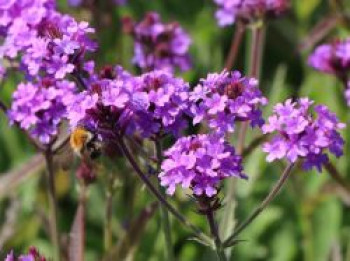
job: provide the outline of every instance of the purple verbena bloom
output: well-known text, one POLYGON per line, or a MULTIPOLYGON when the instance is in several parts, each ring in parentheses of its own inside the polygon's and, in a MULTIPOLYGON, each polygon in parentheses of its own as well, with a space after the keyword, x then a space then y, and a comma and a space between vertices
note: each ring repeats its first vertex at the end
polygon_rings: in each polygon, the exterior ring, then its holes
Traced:
MULTIPOLYGON (((13 249, 11 252, 7 254, 6 259, 5 257, 4 261, 15 261, 15 256, 14 258, 13 249)), ((1 0, 0 1, 0 7, 1 5, 1 0)))
POLYGON ((95 31, 85 22, 76 22, 73 17, 56 12, 54 0, 42 0, 32 1, 20 0, 14 2, 10 5, 6 5, 6 9, 0 9, 0 24, 2 43, 0 47, 0 58, 4 58, 12 60, 19 58, 21 64, 20 68, 30 75, 35 76, 39 73, 44 73, 57 79, 63 79, 67 73, 71 73, 76 69, 83 67, 83 59, 86 52, 90 52, 96 50, 96 44, 89 39, 88 35, 95 31))
POLYGON ((213 135, 192 135, 192 136, 180 138, 176 142, 172 147, 165 152, 165 159, 162 164, 159 176, 161 185, 167 188, 167 193, 173 195, 178 185, 180 185, 184 188, 190 188, 195 196, 205 195, 211 197, 217 194, 221 181, 226 178, 233 177, 246 179, 248 177, 242 172, 241 157, 235 154, 234 148, 224 141, 223 136, 213 135))
POLYGON ((149 12, 142 21, 136 24, 128 17, 124 18, 124 31, 132 35, 134 39, 134 52, 133 63, 147 71, 158 69, 173 71, 177 68, 183 71, 190 69, 191 66, 188 52, 191 42, 189 35, 183 30, 177 22, 167 23, 169 24, 162 23, 159 15, 154 12, 149 12))
POLYGON ((310 56, 309 55, 308 64, 315 69, 322 72, 336 75, 342 79, 346 78, 350 68, 350 38, 346 38, 348 39, 334 41, 331 43, 318 46, 310 56))
POLYGON ((66 96, 65 103, 67 107, 67 115, 71 128, 82 126, 95 131, 97 133, 102 132, 101 136, 108 138, 105 134, 108 132, 112 135, 117 132, 120 135, 130 131, 134 128, 133 122, 130 122, 136 107, 140 110, 146 110, 146 102, 139 100, 137 93, 137 89, 140 85, 139 80, 123 70, 119 66, 112 70, 114 71, 107 74, 104 71, 98 78, 94 78, 89 84, 90 88, 79 93, 66 96))
POLYGON ((260 126, 265 122, 262 118, 262 114, 258 106, 267 104, 267 100, 262 94, 258 87, 258 83, 257 79, 244 77, 237 71, 231 72, 225 70, 220 73, 209 74, 206 79, 202 79, 199 85, 198 84, 190 94, 191 108, 191 113, 193 117, 193 123, 196 124, 204 120, 208 123, 209 127, 216 132, 222 133, 234 131, 234 123, 237 121, 249 121, 252 127, 256 126, 260 126))
POLYGON ((344 142, 338 131, 346 126, 342 123, 340 123, 335 114, 330 112, 326 106, 322 105, 314 106, 314 115, 310 111, 313 102, 306 98, 301 98, 294 102, 290 98, 284 103, 277 104, 274 108, 274 114, 269 118, 267 123, 261 128, 265 134, 272 133, 276 133, 271 140, 263 145, 263 151, 268 152, 267 161, 270 162, 279 159, 285 158, 290 162, 294 163, 300 158, 304 159, 304 163, 303 167, 307 170, 315 166, 319 172, 323 164, 328 162, 327 150, 338 158, 342 155, 344 142))
MULTIPOLYGON (((8 254, 4 261, 46 261, 46 258, 38 252, 37 248, 33 247, 30 247, 28 253, 24 255, 21 255, 17 258, 16 259, 12 251, 8 254)), ((0 3, 1 5, 1 1, 0 3)))
POLYGON ((224 27, 232 24, 239 20, 245 23, 250 23, 260 19, 264 19, 270 17, 274 17, 279 16, 284 13, 289 9, 290 5, 290 0, 213 0, 218 5, 218 9, 215 16, 218 22, 219 26, 224 27))
POLYGON ((172 133, 176 136, 180 133, 181 129, 186 125, 185 115, 188 115, 189 101, 189 84, 179 78, 175 78, 172 74, 166 71, 159 70, 143 74, 140 78, 140 86, 136 97, 141 98, 145 103, 147 109, 137 110, 135 114, 135 118, 138 124, 143 137, 148 137, 152 135, 160 135, 168 133, 172 133))
POLYGON ((42 144, 48 144, 57 134, 59 125, 63 119, 66 113, 66 108, 63 101, 67 95, 74 92, 75 84, 66 80, 60 81, 46 78, 36 82, 32 82, 22 83, 18 85, 17 89, 13 94, 13 100, 11 108, 9 112, 9 117, 12 123, 17 123, 23 129, 28 130, 33 137, 38 139, 42 144))
POLYGON ((348 81, 347 86, 347 88, 344 93, 345 98, 348 106, 350 107, 350 81, 348 81))
MULTIPOLYGON (((84 4, 84 0, 68 0, 68 3, 70 6, 77 7, 83 4, 84 4)), ((114 3, 117 5, 125 5, 127 1, 128 0, 113 0, 113 4, 114 3)), ((87 0, 86 2, 88 2, 87 0)))

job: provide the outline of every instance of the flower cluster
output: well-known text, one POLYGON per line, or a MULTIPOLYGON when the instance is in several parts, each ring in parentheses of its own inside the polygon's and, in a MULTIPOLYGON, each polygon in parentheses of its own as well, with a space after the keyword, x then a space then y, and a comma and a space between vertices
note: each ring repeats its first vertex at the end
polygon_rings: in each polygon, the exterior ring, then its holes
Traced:
POLYGON ((160 16, 156 13, 150 11, 140 23, 134 23, 129 17, 123 18, 124 31, 132 35, 134 39, 134 54, 133 61, 136 65, 145 70, 163 69, 174 71, 177 66, 183 71, 190 69, 190 60, 188 52, 191 40, 188 34, 175 22, 166 24, 162 23, 160 16))
POLYGON ((310 56, 308 60, 308 64, 315 69, 322 72, 336 75, 342 79, 346 79, 346 77, 350 70, 350 38, 346 38, 348 39, 334 41, 333 43, 320 45, 315 50, 310 56))
POLYGON ((185 137, 178 139, 176 143, 164 153, 166 158, 163 162, 161 168, 162 170, 159 176, 162 186, 167 187, 167 193, 171 195, 174 194, 177 185, 181 185, 184 188, 190 188, 196 196, 204 195, 211 197, 217 194, 220 181, 228 177, 247 178, 242 172, 241 157, 235 154, 234 148, 225 142, 221 136, 213 135, 192 135, 194 136, 185 137))
POLYGON ((17 1, 4 1, 7 3, 0 6, 0 25, 2 33, 3 43, 0 47, 0 58, 6 58, 12 60, 21 55, 20 68, 25 70, 30 75, 34 76, 42 72, 61 80, 67 73, 71 73, 80 65, 82 58, 86 52, 95 50, 96 45, 86 36, 93 31, 86 22, 77 23, 72 17, 56 12, 54 1, 50 0, 44 0, 32 1, 21 0, 17 1))
POLYGON ((216 17, 218 21, 219 26, 227 26, 232 24, 239 20, 245 23, 249 23, 254 21, 258 19, 263 19, 267 17, 272 17, 279 16, 284 13, 289 9, 290 5, 290 0, 213 0, 218 6, 219 8, 216 13, 216 17))
POLYGON ((142 133, 142 137, 148 137, 152 135, 161 135, 167 133, 171 133, 177 136, 181 130, 186 126, 185 115, 188 115, 188 110, 189 104, 188 100, 189 92, 189 84, 179 78, 175 78, 172 74, 166 71, 159 70, 144 74, 139 78, 140 80, 139 97, 144 97, 143 100, 146 101, 147 110, 137 110, 135 114, 135 119, 138 123, 138 126, 142 133))
POLYGON ((314 107, 315 115, 312 115, 309 111, 313 102, 306 98, 302 98, 293 103, 290 99, 283 104, 277 104, 274 108, 274 114, 269 118, 267 123, 262 127, 264 134, 278 132, 271 140, 263 145, 263 150, 268 153, 267 160, 269 162, 279 159, 286 158, 291 162, 295 162, 299 158, 305 158, 303 165, 304 169, 308 170, 315 167, 321 172, 322 164, 328 163, 327 149, 337 157, 342 156, 344 142, 337 130, 344 128, 346 126, 339 122, 335 114, 330 112, 326 106, 320 105, 314 107))
POLYGON ((34 82, 20 83, 17 88, 17 89, 13 94, 13 99, 12 106, 9 112, 9 117, 12 123, 18 123, 22 129, 30 131, 30 134, 44 144, 48 144, 57 133, 59 124, 60 124, 66 113, 66 107, 64 104, 65 97, 75 91, 75 84, 65 80, 60 81, 44 78, 35 83, 34 82))
MULTIPOLYGON (((68 4, 75 7, 79 6, 83 4, 85 3, 83 2, 87 2, 89 1, 79 0, 68 0, 68 4)), ((117 5, 122 5, 126 4, 127 0, 109 0, 112 2, 117 5)))
MULTIPOLYGON (((130 118, 132 116, 134 108, 140 107, 145 108, 145 102, 141 100, 142 96, 138 96, 136 91, 138 86, 137 79, 126 72, 119 67, 112 70, 113 74, 109 75, 109 78, 99 78, 89 83, 89 88, 79 93, 68 95, 65 99, 65 104, 67 107, 67 117, 72 128, 79 126, 83 126, 89 129, 97 131, 97 130, 115 132, 125 132, 129 126, 130 118)), ((101 74, 101 76, 106 77, 106 74, 101 74)))
POLYGON ((346 101, 348 106, 350 107, 350 81, 347 82, 347 87, 344 93, 346 101))
POLYGON ((250 121, 251 127, 260 126, 264 123, 261 111, 258 107, 260 105, 266 105, 267 100, 258 88, 258 81, 253 78, 242 77, 240 73, 236 71, 230 73, 224 70, 223 72, 210 74, 206 79, 202 79, 200 84, 194 88, 193 92, 190 95, 190 99, 193 104, 191 107, 191 112, 194 118, 192 119, 195 125, 203 120, 207 121, 210 128, 216 132, 222 133, 234 131, 234 123, 237 121, 250 121))
POLYGON ((34 247, 30 247, 30 248, 27 255, 22 255, 17 258, 14 255, 12 250, 6 257, 4 261, 46 261, 46 258, 40 254, 36 248, 34 247))

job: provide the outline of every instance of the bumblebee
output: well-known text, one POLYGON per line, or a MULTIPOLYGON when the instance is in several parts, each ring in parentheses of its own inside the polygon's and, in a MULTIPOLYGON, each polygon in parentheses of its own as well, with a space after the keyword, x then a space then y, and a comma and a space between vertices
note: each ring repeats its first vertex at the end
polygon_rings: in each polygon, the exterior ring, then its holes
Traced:
POLYGON ((82 127, 76 127, 72 132, 70 136, 70 143, 71 147, 73 150, 79 157, 91 159, 95 159, 100 156, 102 147, 102 145, 97 135, 82 127))

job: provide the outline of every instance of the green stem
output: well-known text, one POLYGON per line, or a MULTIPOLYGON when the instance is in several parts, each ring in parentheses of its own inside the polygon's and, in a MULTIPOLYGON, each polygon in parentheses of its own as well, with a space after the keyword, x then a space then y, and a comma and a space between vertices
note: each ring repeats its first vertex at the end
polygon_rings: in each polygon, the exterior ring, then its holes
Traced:
MULTIPOLYGON (((172 261, 174 260, 173 246, 172 242, 171 231, 170 221, 169 218, 168 211, 165 206, 161 205, 161 218, 164 235, 165 239, 166 249, 166 256, 167 260, 172 261)), ((162 145, 160 140, 156 138, 155 143, 155 149, 157 161, 157 172, 158 174, 161 170, 161 164, 163 159, 162 152, 162 145)), ((166 196, 164 191, 159 182, 159 189, 162 194, 165 199, 167 197, 166 196)))
POLYGON ((215 245, 216 255, 217 253, 218 259, 220 261, 225 261, 227 260, 218 231, 218 227, 215 221, 214 214, 214 212, 211 208, 206 214, 210 229, 212 235, 214 239, 215 245))
POLYGON ((51 146, 49 146, 45 153, 46 166, 47 170, 47 176, 48 194, 50 214, 49 213, 50 219, 50 229, 51 239, 54 249, 54 260, 56 261, 60 261, 61 259, 60 239, 57 222, 57 205, 55 188, 54 179, 53 156, 51 149, 51 146))
POLYGON ((233 35, 233 36, 229 53, 225 63, 225 68, 229 71, 231 70, 235 63, 239 49, 240 46, 242 41, 243 36, 245 31, 245 27, 242 23, 238 22, 235 32, 233 35))
POLYGON ((166 207, 171 214, 175 217, 184 225, 193 231, 197 238, 206 244, 212 246, 212 242, 211 238, 206 235, 197 227, 191 223, 174 208, 162 195, 153 185, 152 183, 138 165, 121 137, 116 137, 119 144, 120 148, 127 159, 139 177, 144 183, 149 190, 157 199, 162 205, 166 207))
MULTIPOLYGON (((248 73, 250 77, 257 78, 259 81, 263 53, 264 39, 265 29, 263 24, 257 24, 252 27, 252 37, 250 37, 249 46, 249 60, 248 73)), ((223 228, 225 229, 222 234, 225 239, 232 230, 235 222, 229 222, 234 218, 235 198, 234 199, 236 179, 230 179, 227 186, 227 191, 225 200, 227 205, 224 213, 223 220, 223 228), (228 225, 232 223, 232 226, 228 225)), ((245 156, 245 145, 246 137, 249 125, 249 122, 242 122, 239 130, 237 148, 237 153, 243 157, 245 156)), ((245 28, 241 29, 243 34, 245 28)), ((239 28, 236 29, 239 30, 239 28)))
POLYGON ((277 195, 280 191, 290 175, 295 163, 290 163, 285 169, 282 174, 281 176, 273 188, 270 192, 262 202, 251 214, 243 223, 239 225, 232 235, 226 240, 225 239, 224 245, 225 247, 229 247, 234 241, 239 234, 257 218, 260 214, 267 206, 277 195))
POLYGON ((113 210, 112 212, 113 198, 113 193, 111 188, 109 187, 106 193, 106 199, 105 216, 104 235, 104 247, 106 252, 107 252, 111 249, 112 245, 112 216, 113 210))

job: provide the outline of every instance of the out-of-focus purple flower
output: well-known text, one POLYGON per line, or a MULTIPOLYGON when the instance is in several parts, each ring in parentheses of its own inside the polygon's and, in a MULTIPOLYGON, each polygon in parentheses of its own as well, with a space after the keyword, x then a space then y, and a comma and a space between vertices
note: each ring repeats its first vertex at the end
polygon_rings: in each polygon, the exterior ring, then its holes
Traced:
POLYGON ((183 71, 190 69, 190 60, 188 52, 191 40, 188 34, 181 28, 177 22, 174 22, 166 24, 162 23, 158 14, 154 12, 149 12, 142 21, 136 24, 129 17, 123 18, 123 23, 124 31, 132 35, 134 39, 134 53, 133 62, 141 68, 148 71, 156 69, 164 69, 174 71, 177 67, 183 71))
POLYGON ((135 95, 136 98, 144 102, 147 108, 145 111, 142 105, 141 110, 137 110, 135 114, 135 119, 138 123, 138 125, 143 137, 148 137, 152 135, 161 135, 167 133, 171 133, 177 136, 181 130, 186 124, 184 117, 188 113, 189 103, 189 84, 179 78, 175 78, 172 74, 166 71, 154 71, 149 73, 143 74, 140 78, 140 84, 139 93, 135 95))
POLYGON ((194 136, 180 138, 172 147, 165 152, 165 159, 161 165, 162 170, 159 176, 162 186, 167 187, 167 193, 171 195, 175 192, 177 186, 180 185, 184 188, 190 188, 196 196, 204 195, 211 197, 217 194, 218 189, 221 180, 231 177, 242 178, 246 179, 248 177, 242 172, 241 157, 235 154, 234 148, 225 142, 222 137, 215 135, 192 135, 194 136))
POLYGON ((75 7, 80 6, 83 2, 83 0, 68 0, 68 4, 71 6, 75 7))
POLYGON ((209 74, 206 79, 202 79, 200 84, 194 88, 190 95, 190 99, 192 103, 191 109, 191 113, 193 116, 193 123, 195 124, 199 123, 203 120, 207 122, 210 128, 216 132, 222 133, 234 131, 234 123, 237 121, 250 121, 251 127, 260 126, 265 122, 262 118, 262 114, 258 106, 267 104, 267 100, 262 94, 258 87, 258 81, 253 78, 242 77, 240 73, 236 71, 230 73, 224 70, 224 72, 209 74))
POLYGON ((345 95, 346 101, 348 106, 350 107, 350 81, 348 81, 347 86, 347 88, 344 93, 345 95))
POLYGON ((21 255, 17 258, 15 258, 12 250, 7 256, 4 261, 46 261, 46 258, 40 254, 38 250, 34 247, 30 247, 28 254, 24 255, 21 255))
POLYGON ((315 50, 310 56, 308 60, 308 64, 315 69, 322 72, 336 75, 338 77, 342 80, 346 80, 349 73, 350 67, 350 38, 342 40, 337 40, 329 44, 325 44, 318 46, 315 50))
POLYGON ((64 101, 67 95, 74 92, 75 84, 68 81, 58 81, 45 78, 36 83, 32 82, 22 83, 18 85, 17 89, 13 94, 13 101, 12 106, 9 112, 9 117, 12 123, 18 123, 21 128, 28 130, 33 137, 38 139, 42 144, 48 144, 57 133, 59 125, 66 114, 66 108, 63 101, 64 101))
POLYGON ((335 114, 330 112, 326 106, 320 105, 314 107, 314 116, 310 111, 311 105, 314 103, 307 98, 302 98, 294 102, 290 99, 283 103, 277 104, 274 108, 274 114, 269 118, 267 123, 261 128, 265 134, 277 132, 278 133, 268 142, 263 145, 263 150, 268 153, 267 160, 269 162, 279 159, 286 158, 291 162, 295 162, 299 158, 304 158, 304 163, 303 167, 307 170, 316 167, 318 171, 321 171, 322 165, 328 162, 327 149, 338 158, 343 154, 343 149, 344 141, 337 131, 345 127, 344 123, 340 123, 335 114))
POLYGON ((146 110, 146 103, 137 99, 137 89, 140 85, 138 79, 123 70, 119 67, 117 67, 109 72, 104 71, 99 78, 92 80, 89 84, 90 88, 77 94, 66 95, 65 100, 65 104, 67 107, 67 117, 72 128, 82 126, 94 131, 103 138, 110 138, 107 133, 112 134, 116 133, 123 134, 134 127, 131 121, 135 108, 139 108, 139 110, 146 110), (103 134, 99 133, 100 130, 103 134))
POLYGON ((290 5, 290 0, 213 0, 218 5, 218 9, 216 13, 216 17, 218 21, 219 26, 224 27, 232 24, 239 20, 245 23, 249 23, 259 19, 264 19, 268 17, 274 17, 279 16, 284 13, 289 9, 290 5))
MULTIPOLYGON (((15 258, 12 250, 10 253, 8 253, 4 261, 15 261, 15 258)), ((1 0, 0 1, 0 7, 1 5, 1 0)))
POLYGON ((13 59, 20 58, 21 65, 20 68, 25 70, 29 75, 34 76, 42 72, 61 80, 66 74, 71 73, 76 69, 82 67, 82 61, 85 53, 96 49, 96 44, 88 38, 88 34, 94 32, 86 22, 76 22, 72 17, 58 13, 55 9, 54 1, 50 0, 41 0, 33 1, 19 0, 8 6, 2 10, 0 5, 0 23, 2 43, 0 47, 0 58, 13 59))
MULTIPOLYGON (((68 3, 70 6, 77 7, 83 4, 84 4, 84 0, 68 0, 68 3)), ((125 5, 127 1, 128 0, 108 0, 106 1, 110 1, 117 5, 125 5)))

